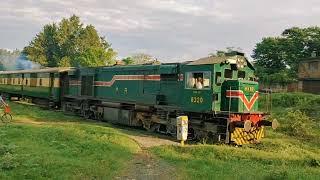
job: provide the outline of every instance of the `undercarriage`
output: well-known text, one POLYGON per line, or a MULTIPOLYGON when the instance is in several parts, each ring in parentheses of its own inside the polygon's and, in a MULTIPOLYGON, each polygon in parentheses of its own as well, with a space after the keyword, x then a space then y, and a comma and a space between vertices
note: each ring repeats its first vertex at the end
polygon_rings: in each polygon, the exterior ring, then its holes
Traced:
POLYGON ((122 103, 106 102, 98 100, 93 100, 74 98, 65 98, 62 104, 62 108, 64 112, 76 114, 89 119, 94 119, 102 121, 106 121, 115 124, 119 124, 134 127, 141 127, 149 131, 156 132, 176 136, 177 130, 177 117, 182 116, 180 115, 188 116, 189 121, 188 128, 188 140, 195 141, 199 141, 205 143, 228 143, 240 145, 259 142, 264 135, 264 130, 262 124, 257 123, 244 129, 244 121, 238 121, 234 122, 232 118, 230 118, 230 114, 199 113, 185 112, 173 107, 170 108, 166 107, 163 108, 159 107, 148 106, 126 103, 122 103))

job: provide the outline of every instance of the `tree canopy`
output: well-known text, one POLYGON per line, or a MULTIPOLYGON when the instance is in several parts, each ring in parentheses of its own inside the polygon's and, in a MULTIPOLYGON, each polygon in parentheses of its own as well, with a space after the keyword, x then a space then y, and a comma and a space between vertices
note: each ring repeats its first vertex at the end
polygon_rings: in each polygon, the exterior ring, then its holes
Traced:
POLYGON ((161 63, 157 60, 158 59, 148 54, 142 53, 138 53, 136 54, 135 54, 131 56, 127 57, 121 60, 127 65, 132 64, 159 64, 161 63))
POLYGON ((94 26, 90 25, 84 26, 81 22, 78 16, 73 15, 68 19, 64 18, 59 24, 54 23, 45 25, 40 33, 31 41, 29 45, 24 48, 23 52, 29 60, 36 62, 44 66, 50 67, 63 66, 87 66, 91 67, 98 66, 102 66, 115 63, 116 52, 111 47, 104 37, 99 36, 94 26))
POLYGON ((278 79, 282 81, 288 81, 292 80, 296 78, 298 73, 298 64, 301 59, 310 57, 313 52, 315 52, 320 55, 320 27, 310 27, 304 28, 294 27, 289 29, 284 30, 282 34, 278 37, 268 37, 264 38, 261 42, 257 43, 252 56, 254 58, 256 67, 258 68, 257 74, 260 78, 265 79, 270 78, 266 76, 272 75, 278 79))

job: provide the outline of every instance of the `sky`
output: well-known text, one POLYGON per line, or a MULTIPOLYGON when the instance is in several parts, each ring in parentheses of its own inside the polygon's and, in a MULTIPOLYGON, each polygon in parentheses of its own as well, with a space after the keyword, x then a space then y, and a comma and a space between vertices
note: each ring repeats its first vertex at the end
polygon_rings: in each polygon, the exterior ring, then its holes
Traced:
POLYGON ((101 36, 105 36, 112 46, 118 53, 118 59, 137 53, 146 53, 154 56, 163 62, 178 62, 186 60, 194 60, 208 55, 208 54, 227 47, 241 48, 249 57, 257 43, 264 37, 280 35, 283 30, 294 26, 303 27, 320 25, 320 0, 314 0, 74 0, 70 1, 64 0, 0 0, 0 48, 15 49, 21 49, 29 43, 37 33, 39 33, 44 25, 53 22, 59 22, 63 17, 67 18, 74 14, 80 17, 85 24, 91 24, 95 26, 101 36))

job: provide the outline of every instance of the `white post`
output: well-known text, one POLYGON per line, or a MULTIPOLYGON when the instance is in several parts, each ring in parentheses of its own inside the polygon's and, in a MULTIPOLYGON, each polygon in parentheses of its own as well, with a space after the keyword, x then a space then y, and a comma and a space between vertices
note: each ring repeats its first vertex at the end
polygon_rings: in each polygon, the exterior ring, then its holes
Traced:
POLYGON ((184 141, 188 140, 187 139, 188 133, 188 116, 180 116, 178 117, 177 118, 177 139, 181 141, 181 145, 184 146, 184 141))

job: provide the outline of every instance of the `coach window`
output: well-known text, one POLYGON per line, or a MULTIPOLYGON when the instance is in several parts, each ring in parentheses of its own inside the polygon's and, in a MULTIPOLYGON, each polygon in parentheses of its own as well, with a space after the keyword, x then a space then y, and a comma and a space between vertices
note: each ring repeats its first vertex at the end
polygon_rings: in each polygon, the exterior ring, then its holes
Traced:
POLYGON ((186 89, 209 89, 210 87, 210 77, 211 73, 206 71, 204 72, 190 72, 186 73, 186 89))

